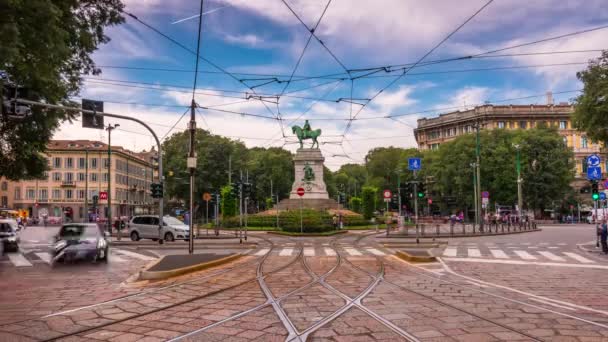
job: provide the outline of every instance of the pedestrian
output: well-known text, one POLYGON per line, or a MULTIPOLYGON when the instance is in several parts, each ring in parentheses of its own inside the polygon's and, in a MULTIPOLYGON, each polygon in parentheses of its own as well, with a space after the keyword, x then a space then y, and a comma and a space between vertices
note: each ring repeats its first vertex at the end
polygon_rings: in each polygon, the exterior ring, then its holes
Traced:
POLYGON ((604 254, 608 254, 608 241, 607 243, 608 235, 608 225, 606 220, 605 218, 602 222, 600 234, 600 239, 602 247, 602 250, 604 254))
POLYGON ((338 223, 338 219, 337 215, 334 214, 333 219, 332 218, 333 222, 334 230, 337 230, 338 223))

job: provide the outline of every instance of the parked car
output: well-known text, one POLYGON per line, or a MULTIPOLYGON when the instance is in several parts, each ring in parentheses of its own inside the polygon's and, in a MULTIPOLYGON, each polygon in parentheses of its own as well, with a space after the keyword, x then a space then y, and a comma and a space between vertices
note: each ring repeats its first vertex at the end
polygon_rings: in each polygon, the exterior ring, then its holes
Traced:
POLYGON ((55 242, 52 253, 53 255, 52 262, 63 261, 71 261, 79 259, 91 259, 94 261, 102 261, 107 262, 109 249, 109 245, 106 234, 94 223, 72 223, 62 225, 61 229, 55 237, 55 242))
POLYGON ((0 219, 0 239, 2 246, 2 251, 18 251, 19 247, 19 236, 17 235, 18 227, 16 220, 12 219, 0 219))
MULTIPOLYGON (((132 241, 137 241, 141 239, 152 239, 153 241, 157 241, 159 237, 159 221, 158 216, 152 215, 139 215, 133 217, 129 223, 128 230, 132 241)), ((189 226, 183 222, 174 217, 167 215, 163 217, 163 223, 161 235, 165 241, 173 241, 177 239, 189 241, 189 226)))

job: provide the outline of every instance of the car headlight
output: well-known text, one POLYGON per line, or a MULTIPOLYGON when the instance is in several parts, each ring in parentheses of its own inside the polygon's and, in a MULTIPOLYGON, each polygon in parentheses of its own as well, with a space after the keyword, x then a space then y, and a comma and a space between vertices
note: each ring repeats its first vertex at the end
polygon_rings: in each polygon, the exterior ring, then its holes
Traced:
POLYGON ((10 237, 9 236, 7 240, 10 242, 17 242, 17 238, 13 236, 10 237))
POLYGON ((97 248, 102 249, 106 247, 106 241, 103 239, 98 239, 97 246, 97 248))
POLYGON ((64 240, 60 240, 54 245, 54 249, 56 250, 60 250, 67 246, 67 242, 64 240))

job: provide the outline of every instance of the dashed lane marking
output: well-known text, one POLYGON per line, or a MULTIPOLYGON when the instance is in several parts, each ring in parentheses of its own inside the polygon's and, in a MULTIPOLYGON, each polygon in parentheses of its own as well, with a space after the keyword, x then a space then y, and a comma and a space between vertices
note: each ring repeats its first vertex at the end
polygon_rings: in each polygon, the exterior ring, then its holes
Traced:
POLYGON ((449 247, 445 249, 443 255, 447 257, 456 257, 457 255, 457 248, 453 247, 449 247))
POLYGON ((362 256, 363 254, 355 249, 351 247, 348 247, 344 248, 347 253, 352 256, 362 256))
POLYGON ((595 261, 588 259, 582 256, 575 253, 569 252, 564 252, 563 254, 567 255, 569 257, 578 261, 582 263, 595 263, 595 261))
POLYGON ((314 248, 309 247, 305 247, 307 248, 304 248, 304 256, 306 256, 310 257, 315 256, 315 252, 314 248))
POLYGON ((516 254, 521 258, 527 260, 536 260, 537 258, 526 251, 518 250, 514 250, 516 251, 512 251, 516 254))
POLYGON ((6 253, 6 254, 12 263, 17 267, 31 267, 32 263, 25 258, 21 253, 6 253))
POLYGON ((471 257, 481 257, 481 253, 479 249, 475 248, 468 248, 468 255, 471 257))
POLYGON ((565 262, 566 260, 563 258, 550 252, 546 251, 538 251, 539 254, 553 261, 565 262))
POLYGON ((325 247, 327 248, 324 248, 324 251, 327 256, 336 256, 336 253, 333 249, 329 248, 325 247))
POLYGON ((504 259, 508 259, 510 257, 503 251, 499 249, 490 249, 491 254, 496 258, 504 259))
POLYGON ((382 256, 386 255, 385 253, 377 249, 373 248, 366 248, 367 251, 373 254, 378 256, 382 256))
POLYGON ((285 248, 280 251, 279 256, 291 256, 294 250, 293 248, 285 248))
POLYGON ((262 256, 266 254, 269 250, 268 248, 265 248, 260 250, 253 255, 257 256, 262 256))
POLYGON ((124 250, 116 249, 114 249, 114 252, 127 256, 145 261, 148 261, 157 260, 157 258, 152 257, 138 253, 133 252, 124 250))

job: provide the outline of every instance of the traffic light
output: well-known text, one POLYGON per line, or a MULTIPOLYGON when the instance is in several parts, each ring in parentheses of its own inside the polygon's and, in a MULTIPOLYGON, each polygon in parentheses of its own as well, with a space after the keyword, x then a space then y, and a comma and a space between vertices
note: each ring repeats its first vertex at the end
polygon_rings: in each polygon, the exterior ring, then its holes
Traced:
POLYGON ((419 183, 417 187, 417 194, 418 198, 424 198, 426 195, 425 189, 425 185, 423 183, 419 183))
POLYGON ((251 197, 252 185, 251 183, 243 183, 243 195, 245 198, 249 198, 251 197))
POLYGON ((239 198, 240 194, 240 184, 239 182, 235 182, 231 184, 231 193, 233 197, 238 198, 239 198))
POLYGON ((592 199, 595 201, 599 200, 600 198, 599 192, 598 183, 597 181, 593 181, 592 184, 592 199))
POLYGON ((151 183, 150 186, 151 193, 152 198, 162 198, 163 196, 163 184, 161 183, 151 183))

